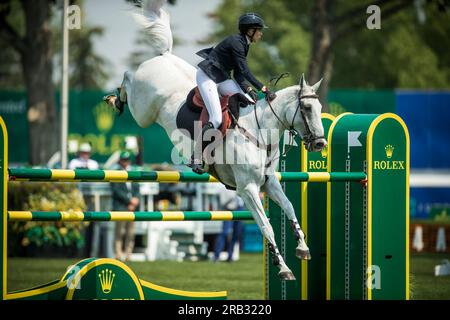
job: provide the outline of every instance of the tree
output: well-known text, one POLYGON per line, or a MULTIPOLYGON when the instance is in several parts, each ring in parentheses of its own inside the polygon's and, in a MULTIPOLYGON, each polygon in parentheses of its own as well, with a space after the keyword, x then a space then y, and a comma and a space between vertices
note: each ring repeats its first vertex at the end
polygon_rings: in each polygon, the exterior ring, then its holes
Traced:
POLYGON ((105 86, 109 78, 109 74, 107 70, 109 63, 105 58, 95 53, 93 46, 93 38, 98 37, 103 35, 103 29, 99 27, 84 26, 82 29, 71 32, 71 47, 70 68, 70 88, 81 90, 88 89, 103 89, 105 86))
MULTIPOLYGON (((23 82, 23 78, 21 68, 21 61, 20 56, 14 48, 10 44, 5 37, 0 37, 0 46, 3 50, 0 50, 0 88, 8 90, 18 90, 23 89, 24 85, 23 82)), ((24 24, 23 18, 21 14, 19 14, 19 10, 11 9, 11 13, 9 15, 9 20, 12 25, 19 26, 23 26, 24 24)), ((20 4, 16 1, 15 5, 17 8, 20 4)), ((0 12, 4 9, 0 6, 0 12)))
MULTIPOLYGON (((298 84, 301 74, 307 70, 310 52, 310 37, 308 33, 302 25, 298 23, 298 16, 295 11, 288 9, 286 5, 289 1, 250 1, 232 0, 224 0, 214 13, 209 15, 216 23, 215 30, 205 39, 200 42, 204 44, 214 44, 231 34, 238 32, 237 22, 240 15, 244 12, 259 12, 264 18, 265 22, 269 29, 264 30, 263 41, 253 46, 250 51, 248 58, 248 62, 251 70, 261 81, 267 84, 269 79, 284 72, 291 72, 292 76, 284 79, 279 82, 280 87, 289 85, 298 84)), ((294 3, 298 1, 291 1, 294 3)))
MULTIPOLYGON (((441 39, 435 41, 426 40, 433 36, 424 33, 425 25, 414 23, 416 19, 414 10, 405 10, 383 25, 383 32, 364 30, 352 37, 344 39, 334 47, 334 63, 333 74, 330 85, 334 87, 383 88, 433 88, 437 89, 449 87, 450 82, 449 63, 445 64, 446 55, 440 53, 432 47, 439 42, 445 44, 448 40, 441 39), (358 72, 348 72, 353 69, 358 72)), ((446 28, 450 31, 448 22, 446 28)), ((433 34, 440 29, 436 28, 433 34)), ((445 28, 445 23, 440 26, 445 28)))
MULTIPOLYGON (((442 0, 415 1, 405 0, 383 0, 363 2, 359 0, 336 1, 332 0, 298 1, 281 0, 277 1, 263 0, 244 1, 240 0, 225 0, 211 17, 217 21, 217 28, 205 42, 215 43, 225 36, 235 32, 237 19, 242 12, 255 11, 263 16, 270 28, 265 31, 262 43, 253 47, 249 56, 249 63, 255 74, 263 80, 269 75, 287 71, 301 73, 307 71, 307 79, 311 84, 324 77, 320 94, 325 108, 328 89, 330 82, 335 86, 373 88, 390 88, 401 87, 416 88, 433 87, 437 88, 448 87, 450 83, 448 54, 450 25, 449 16, 439 12, 447 8, 442 0), (369 15, 365 12, 370 4, 380 6, 382 26, 381 30, 368 30, 366 25, 369 15), (430 22, 422 25, 417 17, 420 3, 430 22)), ((296 79, 292 78, 279 85, 292 84, 296 79)))
MULTIPOLYGON (((0 43, 2 47, 0 54, 0 83, 4 88, 13 89, 26 89, 27 95, 27 113, 29 124, 29 157, 30 164, 35 165, 46 163, 51 156, 58 150, 59 128, 55 105, 55 92, 53 58, 60 56, 61 40, 61 26, 59 18, 56 26, 51 26, 52 10, 61 10, 56 1, 38 0, 3 0, 0 4, 0 26, 2 30, 0 37, 0 43)), ((107 62, 93 51, 92 38, 102 35, 103 30, 97 27, 83 26, 82 30, 72 30, 70 34, 70 85, 77 89, 96 88, 102 88, 106 82, 108 76, 105 70, 107 62)), ((82 4, 82 0, 74 1, 70 3, 82 4)))
POLYGON ((312 42, 311 60, 309 66, 309 77, 312 82, 317 81, 323 76, 324 80, 321 89, 322 96, 326 97, 329 85, 332 75, 333 62, 334 54, 333 50, 336 45, 344 39, 366 30, 367 16, 367 8, 371 5, 379 6, 383 23, 396 14, 407 9, 413 9, 413 2, 409 0, 382 0, 372 1, 361 4, 361 1, 351 1, 343 2, 338 6, 335 0, 316 0, 312 10, 311 26, 312 42))
MULTIPOLYGON (((89 25, 84 19, 85 15, 82 11, 81 18, 81 22, 82 28, 70 30, 69 43, 69 61, 70 65, 69 69, 69 87, 76 90, 97 89, 103 89, 105 86, 110 76, 107 70, 110 66, 110 62, 102 56, 98 55, 94 49, 94 42, 96 37, 101 37, 105 30, 101 27, 89 25)), ((57 65, 62 65, 61 53, 62 41, 61 21, 57 21, 53 27, 54 31, 54 44, 56 60, 59 61, 57 65)), ((73 2, 83 9, 84 0, 74 0, 73 2)))
POLYGON ((7 42, 20 56, 23 77, 27 93, 30 146, 30 163, 33 165, 45 163, 57 149, 58 141, 58 130, 54 96, 55 91, 52 80, 53 72, 51 42, 52 34, 50 26, 51 8, 55 1, 39 0, 20 0, 20 6, 24 21, 24 30, 18 30, 8 19, 11 10, 17 6, 17 1, 5 0, 1 3, 0 12, 0 26, 3 31, 0 35, 3 42, 7 42))

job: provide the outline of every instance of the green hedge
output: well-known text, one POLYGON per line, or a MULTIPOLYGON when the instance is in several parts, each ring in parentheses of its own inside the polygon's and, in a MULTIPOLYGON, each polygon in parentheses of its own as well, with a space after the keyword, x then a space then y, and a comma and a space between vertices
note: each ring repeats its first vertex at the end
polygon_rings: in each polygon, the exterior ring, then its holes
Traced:
MULTIPOLYGON (((8 224, 8 251, 10 256, 34 256, 40 253, 45 253, 50 256, 53 251, 55 256, 71 256, 84 247, 85 240, 83 234, 83 230, 88 226, 89 222, 42 222, 30 221, 28 222, 12 222, 8 224)), ((81 192, 77 189, 77 185, 72 183, 34 182, 10 182, 8 185, 8 210, 17 211, 66 211, 85 210, 86 206, 81 192)))

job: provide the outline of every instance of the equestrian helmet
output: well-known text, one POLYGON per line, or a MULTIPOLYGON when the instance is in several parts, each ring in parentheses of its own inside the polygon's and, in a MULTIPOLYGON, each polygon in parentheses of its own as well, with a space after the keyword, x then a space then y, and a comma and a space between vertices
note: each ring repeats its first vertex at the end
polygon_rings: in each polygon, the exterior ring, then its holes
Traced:
POLYGON ((239 31, 242 33, 246 33, 248 29, 253 28, 268 28, 265 24, 263 18, 262 20, 261 16, 255 13, 245 13, 239 17, 238 24, 239 31))

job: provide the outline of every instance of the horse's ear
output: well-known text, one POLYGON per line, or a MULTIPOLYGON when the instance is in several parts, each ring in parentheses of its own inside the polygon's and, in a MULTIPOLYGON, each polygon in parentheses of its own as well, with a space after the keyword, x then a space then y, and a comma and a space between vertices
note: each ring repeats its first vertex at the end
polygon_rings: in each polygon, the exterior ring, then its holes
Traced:
POLYGON ((307 86, 307 84, 305 80, 304 74, 302 72, 302 74, 299 85, 300 85, 300 88, 301 90, 307 86))
POLYGON ((316 92, 317 92, 320 86, 323 79, 322 77, 317 83, 312 86, 313 91, 316 92))

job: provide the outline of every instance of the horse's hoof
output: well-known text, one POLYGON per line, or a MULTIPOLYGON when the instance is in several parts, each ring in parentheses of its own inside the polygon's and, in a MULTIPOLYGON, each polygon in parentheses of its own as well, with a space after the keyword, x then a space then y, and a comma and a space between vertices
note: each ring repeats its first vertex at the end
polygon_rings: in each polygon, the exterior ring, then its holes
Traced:
POLYGON ((289 281, 296 280, 296 279, 292 272, 290 271, 280 271, 278 274, 281 280, 285 280, 289 281))
POLYGON ((191 168, 194 173, 201 175, 205 173, 206 173, 206 171, 203 165, 198 163, 195 163, 194 159, 192 158, 190 163, 187 164, 187 166, 191 168))
POLYGON ((102 100, 107 104, 113 108, 115 108, 115 99, 117 98, 114 94, 110 94, 105 96, 104 96, 102 100))
POLYGON ((118 114, 118 116, 121 116, 124 111, 124 109, 126 102, 122 102, 120 99, 118 94, 110 94, 103 97, 103 101, 109 105, 114 111, 114 112, 118 114))
POLYGON ((296 255, 299 259, 304 260, 311 260, 310 250, 302 250, 297 248, 296 251, 296 255))
POLYGON ((206 172, 203 168, 199 168, 196 167, 192 168, 192 171, 197 174, 200 175, 202 175, 206 173, 206 172))

